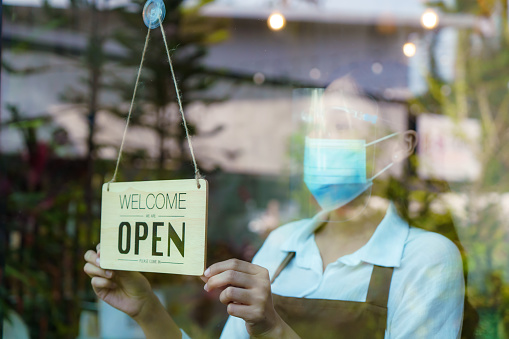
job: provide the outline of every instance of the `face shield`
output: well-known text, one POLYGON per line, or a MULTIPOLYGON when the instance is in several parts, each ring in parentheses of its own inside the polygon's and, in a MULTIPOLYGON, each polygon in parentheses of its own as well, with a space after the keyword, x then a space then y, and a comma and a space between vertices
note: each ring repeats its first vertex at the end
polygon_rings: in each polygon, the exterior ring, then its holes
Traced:
POLYGON ((290 186, 291 196, 298 206, 303 218, 311 217, 319 213, 325 219, 331 211, 343 211, 354 210, 359 212, 339 213, 345 216, 336 220, 350 220, 365 209, 371 195, 373 180, 392 166, 392 162, 375 172, 376 144, 393 137, 398 133, 387 134, 387 130, 381 125, 377 102, 357 92, 353 86, 333 90, 313 89, 296 89, 293 94, 293 110, 294 134, 291 145, 291 175, 290 186))

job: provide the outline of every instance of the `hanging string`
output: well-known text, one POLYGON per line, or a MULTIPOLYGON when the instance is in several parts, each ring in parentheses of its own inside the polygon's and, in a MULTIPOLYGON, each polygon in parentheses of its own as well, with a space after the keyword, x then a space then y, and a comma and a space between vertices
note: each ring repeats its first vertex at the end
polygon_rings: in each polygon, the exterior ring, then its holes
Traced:
MULTIPOLYGON (((173 67, 165 33, 162 24, 160 16, 159 21, 168 59, 173 80, 176 92, 177 99, 184 126, 189 147, 195 170, 195 177, 198 189, 200 189, 201 185, 199 181, 202 177, 198 168, 194 153, 194 151, 191 140, 183 109, 181 97, 173 67)), ((147 34, 140 64, 137 75, 136 81, 130 106, 119 152, 113 177, 108 183, 107 189, 109 192, 109 187, 110 183, 115 182, 121 158, 126 135, 128 128, 139 82, 141 72, 148 44, 151 27, 149 28, 147 34)))
POLYGON ((195 177, 197 184, 198 190, 201 186, 198 179, 202 178, 197 165, 192 144, 182 105, 181 97, 173 67, 164 29, 163 28, 160 16, 159 17, 159 22, 164 42, 168 59, 173 80, 176 92, 177 99, 179 107, 180 114, 181 114, 186 134, 186 138, 188 142, 189 147, 195 170, 195 177))
POLYGON ((110 183, 115 182, 123 149, 124 144, 126 135, 128 128, 136 95, 137 89, 142 68, 145 57, 146 51, 148 44, 150 33, 150 29, 149 27, 146 37, 141 60, 137 75, 136 81, 131 102, 123 135, 122 140, 119 151, 115 170, 112 179, 108 182, 107 191, 109 190, 110 183))

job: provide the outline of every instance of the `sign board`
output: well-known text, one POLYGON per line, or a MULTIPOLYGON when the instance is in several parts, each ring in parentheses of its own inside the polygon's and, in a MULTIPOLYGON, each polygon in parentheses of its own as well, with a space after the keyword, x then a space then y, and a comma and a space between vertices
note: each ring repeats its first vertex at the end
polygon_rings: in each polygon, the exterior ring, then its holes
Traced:
POLYGON ((148 181, 112 183, 103 185, 102 196, 101 233, 101 268, 106 269, 192 275, 202 275, 205 267, 207 218, 207 208, 208 186, 206 180, 199 179, 201 187, 197 187, 196 179, 186 180, 148 181))
POLYGON ((480 152, 481 126, 478 120, 472 119, 466 119, 456 122, 447 116, 432 114, 422 114, 418 116, 417 125, 417 130, 419 134, 418 152, 419 158, 418 173, 421 178, 426 179, 432 178, 454 182, 474 181, 478 179, 481 173, 481 164, 478 158, 480 152))

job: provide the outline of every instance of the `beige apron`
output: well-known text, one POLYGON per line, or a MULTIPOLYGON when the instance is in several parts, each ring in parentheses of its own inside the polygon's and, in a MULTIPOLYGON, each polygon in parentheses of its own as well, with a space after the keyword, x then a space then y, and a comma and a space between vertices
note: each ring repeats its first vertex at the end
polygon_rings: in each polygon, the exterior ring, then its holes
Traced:
MULTIPOLYGON (((359 302, 323 299, 313 299, 288 297, 272 294, 275 309, 280 316, 302 339, 313 338, 321 339, 334 338, 346 338, 350 339, 357 338, 384 339, 387 319, 387 304, 393 269, 392 267, 384 267, 374 265, 367 294, 366 302, 359 302)), ((277 269, 271 283, 278 277, 281 272, 295 256, 295 252, 290 252, 277 269)))

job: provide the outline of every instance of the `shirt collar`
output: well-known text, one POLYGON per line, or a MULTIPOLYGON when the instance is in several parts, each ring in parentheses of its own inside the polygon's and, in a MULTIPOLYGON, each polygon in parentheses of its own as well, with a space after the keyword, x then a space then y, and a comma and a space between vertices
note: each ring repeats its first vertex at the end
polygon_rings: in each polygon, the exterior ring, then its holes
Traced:
MULTIPOLYGON (((391 202, 388 208, 385 216, 378 226, 370 239, 365 245, 355 252, 337 259, 345 264, 351 266, 357 265, 362 261, 373 265, 389 267, 400 267, 404 247, 409 231, 409 225, 403 220, 399 216, 393 203, 391 202)), ((313 232, 322 223, 326 216, 327 212, 320 212, 314 218, 305 220, 299 229, 282 244, 281 250, 287 252, 296 252, 296 261, 298 265, 307 268, 311 268, 313 264, 312 256, 308 255, 311 247, 314 251, 319 251, 315 246, 309 246, 308 242, 314 242, 313 232)))

